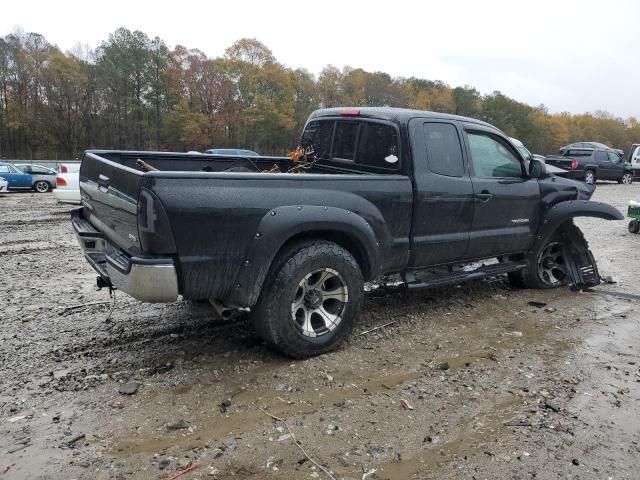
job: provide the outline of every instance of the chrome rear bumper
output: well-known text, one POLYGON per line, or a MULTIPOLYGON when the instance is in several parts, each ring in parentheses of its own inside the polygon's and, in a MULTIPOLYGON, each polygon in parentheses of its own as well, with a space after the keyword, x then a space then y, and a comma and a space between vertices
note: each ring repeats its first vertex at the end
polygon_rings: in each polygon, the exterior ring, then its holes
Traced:
POLYGON ((104 235, 85 219, 81 208, 71 211, 72 224, 79 243, 88 262, 106 283, 141 301, 154 303, 173 302, 178 298, 179 291, 176 271, 173 259, 165 257, 131 257, 108 242, 104 235))

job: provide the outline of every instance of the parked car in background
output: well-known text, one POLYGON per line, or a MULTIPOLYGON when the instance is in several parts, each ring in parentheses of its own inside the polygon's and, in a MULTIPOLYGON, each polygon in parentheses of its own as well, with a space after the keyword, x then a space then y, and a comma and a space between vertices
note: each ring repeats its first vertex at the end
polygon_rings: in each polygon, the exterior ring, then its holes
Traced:
POLYGON ((57 174, 56 181, 57 188, 54 191, 54 196, 59 203, 65 203, 80 204, 81 200, 79 186, 79 172, 80 164, 60 164, 59 169, 60 173, 57 174))
POLYGON ((62 163, 58 165, 58 173, 66 173, 79 172, 80 168, 80 162, 76 162, 78 163, 62 163))
POLYGON ((34 182, 34 189, 40 193, 44 193, 56 187, 56 178, 57 172, 53 169, 39 165, 20 163, 16 163, 15 166, 23 172, 32 176, 34 182))
POLYGON ((627 160, 631 165, 632 171, 634 177, 640 177, 640 144, 632 144, 629 155, 627 160))
POLYGON ((0 162, 0 175, 7 180, 9 190, 34 190, 40 193, 45 193, 49 191, 53 188, 53 180, 46 180, 40 179, 31 174, 24 172, 12 163, 4 162, 0 162))
POLYGON ((623 150, 610 147, 608 145, 598 142, 577 142, 561 147, 559 150, 560 155, 563 155, 570 149, 588 148, 595 149, 605 149, 605 150, 609 149, 613 150, 621 156, 625 156, 623 150))
MULTIPOLYGON (((523 157, 527 163, 527 168, 531 160, 537 160, 545 164, 545 157, 541 155, 533 154, 527 149, 521 141, 512 137, 508 137, 523 157)), ((546 172, 559 176, 567 176, 567 171, 561 168, 556 167, 551 165, 546 165, 546 172)))
POLYGON ((8 182, 2 177, 0 177, 0 193, 4 193, 8 192, 8 182))
POLYGON ((546 157, 546 164, 564 169, 568 171, 568 177, 583 180, 589 183, 595 183, 596 180, 613 180, 623 184, 631 184, 633 180, 633 176, 631 164, 627 162, 619 155, 617 151, 610 148, 581 148, 567 149, 563 155, 551 155, 546 157))
POLYGON ((260 155, 256 152, 251 150, 243 149, 235 149, 224 148, 220 149, 210 149, 205 151, 204 153, 209 154, 219 155, 234 156, 243 156, 245 157, 247 156, 256 157, 260 155))

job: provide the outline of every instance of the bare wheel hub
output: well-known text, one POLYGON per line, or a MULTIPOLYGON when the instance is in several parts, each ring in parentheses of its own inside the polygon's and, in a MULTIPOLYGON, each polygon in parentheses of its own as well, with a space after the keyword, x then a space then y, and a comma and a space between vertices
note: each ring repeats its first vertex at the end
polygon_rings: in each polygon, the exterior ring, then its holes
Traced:
POLYGON ((538 274, 541 280, 548 285, 553 286, 559 286, 565 282, 568 274, 565 259, 565 250, 563 245, 559 242, 552 242, 545 246, 540 255, 538 261, 538 274))
POLYGON ((303 301, 305 307, 311 309, 315 309, 319 308, 322 304, 323 300, 322 294, 318 290, 314 289, 306 292, 304 296, 304 303, 303 301))
POLYGON ((291 304, 291 311, 292 319, 300 332, 304 335, 310 337, 318 337, 329 333, 335 329, 340 323, 348 301, 348 289, 345 281, 338 271, 328 268, 322 268, 307 274, 299 283, 291 304))

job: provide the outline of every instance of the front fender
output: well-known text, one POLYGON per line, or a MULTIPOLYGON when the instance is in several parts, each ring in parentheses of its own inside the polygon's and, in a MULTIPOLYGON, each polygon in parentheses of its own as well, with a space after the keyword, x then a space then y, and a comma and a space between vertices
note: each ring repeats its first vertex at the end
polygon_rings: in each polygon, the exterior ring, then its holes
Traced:
MULTIPOLYGON (((369 272, 377 272, 380 267, 380 242, 371 224, 360 215, 345 209, 326 206, 283 206, 272 210, 262 218, 254 235, 250 251, 237 276, 234 285, 226 302, 231 305, 242 306, 252 306, 256 301, 273 260, 280 249, 290 239, 301 234, 311 234, 315 232, 333 232, 345 234, 358 243, 366 257, 369 272)), ((380 217, 374 220, 383 224, 384 220, 380 217)))
POLYGON ((583 200, 571 200, 557 203, 547 210, 543 217, 540 228, 533 247, 533 252, 538 251, 541 246, 544 245, 557 229, 565 222, 575 217, 594 217, 609 220, 623 220, 624 216, 619 210, 605 203, 583 200))

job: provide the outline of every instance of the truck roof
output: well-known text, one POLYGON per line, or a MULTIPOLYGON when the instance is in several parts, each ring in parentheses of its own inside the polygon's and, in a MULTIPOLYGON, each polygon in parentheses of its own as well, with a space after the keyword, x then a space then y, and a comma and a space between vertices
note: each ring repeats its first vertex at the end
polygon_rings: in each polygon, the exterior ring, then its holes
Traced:
POLYGON ((344 112, 359 112, 347 114, 346 116, 361 117, 378 118, 393 121, 407 121, 415 117, 439 119, 445 119, 469 122, 478 124, 498 130, 495 126, 483 121, 468 117, 444 113, 392 107, 338 107, 336 108, 328 108, 316 110, 310 115, 309 120, 319 117, 328 116, 339 116, 344 115, 344 112))

